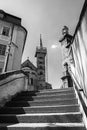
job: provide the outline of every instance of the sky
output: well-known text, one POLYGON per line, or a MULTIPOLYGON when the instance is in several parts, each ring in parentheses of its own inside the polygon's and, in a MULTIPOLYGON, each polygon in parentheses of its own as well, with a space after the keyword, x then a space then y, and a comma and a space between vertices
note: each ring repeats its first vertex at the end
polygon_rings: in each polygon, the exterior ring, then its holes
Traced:
POLYGON ((45 47, 47 47, 48 55, 47 54, 48 64, 48 82, 51 83, 53 88, 55 89, 60 87, 62 83, 61 79, 62 75, 62 57, 61 46, 59 42, 59 40, 61 37, 61 31, 64 25, 66 25, 69 27, 70 31, 71 34, 73 35, 77 24, 79 19, 79 16, 81 12, 84 2, 84 0, 0 0, 0 9, 4 10, 6 12, 16 16, 22 18, 22 25, 27 29, 28 33, 25 47, 22 59, 22 63, 24 61, 29 57, 30 61, 35 65, 36 65, 36 60, 34 56, 35 56, 36 46, 39 46, 40 40, 40 34, 42 34, 42 39, 44 48, 45 47))

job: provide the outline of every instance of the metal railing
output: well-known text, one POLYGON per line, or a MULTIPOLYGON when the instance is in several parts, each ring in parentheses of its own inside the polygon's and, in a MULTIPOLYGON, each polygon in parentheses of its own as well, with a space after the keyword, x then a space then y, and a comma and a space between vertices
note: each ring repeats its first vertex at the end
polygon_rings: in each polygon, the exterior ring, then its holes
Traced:
POLYGON ((73 81, 73 85, 75 89, 78 100, 80 107, 81 112, 83 116, 83 120, 86 128, 87 128, 87 97, 85 93, 84 92, 84 91, 78 81, 75 77, 72 71, 70 69, 69 72, 71 76, 73 81))
POLYGON ((74 85, 73 85, 77 94, 78 99, 80 104, 81 111, 83 115, 83 119, 86 127, 87 129, 87 96, 79 83, 75 77, 72 71, 70 69, 69 72, 72 78, 73 82, 74 85))

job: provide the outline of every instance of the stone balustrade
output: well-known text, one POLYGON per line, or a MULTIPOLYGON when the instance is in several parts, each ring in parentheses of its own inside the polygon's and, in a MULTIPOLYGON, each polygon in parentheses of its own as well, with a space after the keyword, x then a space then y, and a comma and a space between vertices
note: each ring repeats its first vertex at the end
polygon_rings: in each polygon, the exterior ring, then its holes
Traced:
POLYGON ((17 70, 19 71, 14 71, 1 74, 0 77, 0 107, 2 107, 7 101, 12 100, 10 99, 18 93, 22 91, 26 91, 28 88, 28 77, 27 73, 23 72, 22 70, 17 70))

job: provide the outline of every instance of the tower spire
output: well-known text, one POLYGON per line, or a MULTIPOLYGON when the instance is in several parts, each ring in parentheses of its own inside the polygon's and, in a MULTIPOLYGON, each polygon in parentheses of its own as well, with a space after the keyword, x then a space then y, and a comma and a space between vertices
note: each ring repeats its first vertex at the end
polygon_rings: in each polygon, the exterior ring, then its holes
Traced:
POLYGON ((42 41, 41 33, 40 35, 40 48, 44 47, 43 46, 42 41))

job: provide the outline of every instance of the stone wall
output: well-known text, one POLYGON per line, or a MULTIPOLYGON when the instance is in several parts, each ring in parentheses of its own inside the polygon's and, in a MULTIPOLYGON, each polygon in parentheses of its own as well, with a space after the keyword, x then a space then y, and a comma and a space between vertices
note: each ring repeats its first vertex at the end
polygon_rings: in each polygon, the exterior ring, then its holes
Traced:
MULTIPOLYGON (((11 73, 11 75, 8 76, 0 81, 0 107, 4 105, 7 101, 12 100, 10 99, 18 93, 22 91, 26 91, 28 87, 28 77, 24 74, 22 72, 18 73, 14 73, 12 74, 12 72, 8 72, 11 73)), ((7 74, 9 74, 7 73, 5 74, 4 75, 5 76, 7 74)), ((4 76, 3 75, 4 74, 1 75, 0 76, 4 76)))

